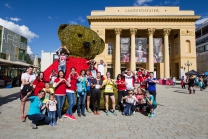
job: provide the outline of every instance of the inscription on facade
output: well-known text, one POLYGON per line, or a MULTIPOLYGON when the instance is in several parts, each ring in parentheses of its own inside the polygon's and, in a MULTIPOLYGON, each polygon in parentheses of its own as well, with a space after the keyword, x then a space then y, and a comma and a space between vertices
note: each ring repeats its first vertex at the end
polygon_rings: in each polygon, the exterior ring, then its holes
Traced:
POLYGON ((159 12, 159 9, 125 9, 125 12, 159 12))

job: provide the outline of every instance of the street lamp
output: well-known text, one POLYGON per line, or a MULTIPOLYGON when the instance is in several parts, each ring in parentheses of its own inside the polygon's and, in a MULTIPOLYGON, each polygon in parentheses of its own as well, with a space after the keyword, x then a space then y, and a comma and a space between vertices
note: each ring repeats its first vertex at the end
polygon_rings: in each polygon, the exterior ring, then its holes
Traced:
POLYGON ((189 66, 193 65, 192 64, 191 62, 187 61, 187 63, 185 63, 185 67, 186 66, 188 67, 188 71, 189 73, 189 66))

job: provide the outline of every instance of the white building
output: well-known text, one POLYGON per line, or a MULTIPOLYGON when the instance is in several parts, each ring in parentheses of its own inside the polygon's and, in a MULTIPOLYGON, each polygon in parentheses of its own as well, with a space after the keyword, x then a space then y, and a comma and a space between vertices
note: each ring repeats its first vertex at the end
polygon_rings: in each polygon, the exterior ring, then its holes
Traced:
POLYGON ((45 71, 54 61, 58 59, 58 57, 56 53, 54 52, 44 52, 42 49, 41 54, 41 71, 45 71))

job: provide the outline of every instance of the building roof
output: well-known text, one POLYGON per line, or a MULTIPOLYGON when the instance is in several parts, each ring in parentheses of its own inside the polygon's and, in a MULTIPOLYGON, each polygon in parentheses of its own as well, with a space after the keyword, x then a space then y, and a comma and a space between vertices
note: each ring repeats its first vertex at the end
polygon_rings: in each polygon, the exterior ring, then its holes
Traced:
POLYGON ((30 66, 30 64, 24 63, 25 62, 15 61, 11 61, 3 59, 0 59, 0 66, 13 67, 26 67, 30 66))

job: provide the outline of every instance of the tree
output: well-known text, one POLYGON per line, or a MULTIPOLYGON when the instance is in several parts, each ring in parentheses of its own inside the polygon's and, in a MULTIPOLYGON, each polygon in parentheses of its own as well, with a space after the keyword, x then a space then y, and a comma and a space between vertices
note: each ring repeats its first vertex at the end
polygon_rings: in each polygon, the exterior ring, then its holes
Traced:
POLYGON ((25 59, 26 63, 31 64, 32 66, 33 63, 29 54, 26 54, 25 59))

